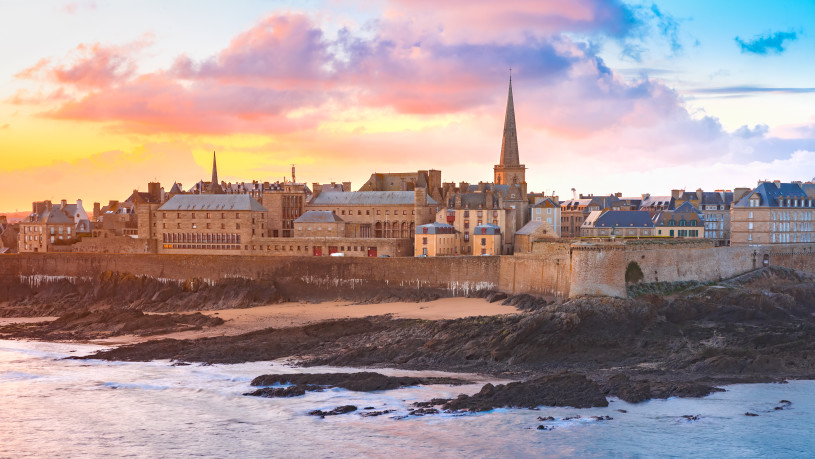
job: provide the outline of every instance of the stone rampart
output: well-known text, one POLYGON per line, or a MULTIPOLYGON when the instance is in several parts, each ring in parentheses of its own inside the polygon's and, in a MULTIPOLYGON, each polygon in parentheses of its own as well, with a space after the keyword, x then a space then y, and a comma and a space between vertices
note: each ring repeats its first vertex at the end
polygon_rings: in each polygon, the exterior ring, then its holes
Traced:
POLYGON ((671 243, 631 243, 619 242, 595 243, 566 241, 536 244, 533 253, 510 256, 429 257, 425 258, 401 257, 386 258, 229 256, 139 254, 102 254, 80 253, 0 255, 0 281, 12 279, 93 278, 106 271, 143 275, 158 279, 181 281, 194 278, 213 283, 223 279, 235 278, 274 281, 283 295, 300 299, 304 291, 320 297, 346 297, 363 298, 393 291, 410 290, 433 292, 446 296, 462 296, 474 290, 498 290, 514 294, 524 293, 561 299, 584 295, 626 296, 625 271, 629 263, 636 262, 643 274, 642 282, 718 281, 764 266, 783 266, 815 273, 815 244, 716 247, 705 242, 671 243))

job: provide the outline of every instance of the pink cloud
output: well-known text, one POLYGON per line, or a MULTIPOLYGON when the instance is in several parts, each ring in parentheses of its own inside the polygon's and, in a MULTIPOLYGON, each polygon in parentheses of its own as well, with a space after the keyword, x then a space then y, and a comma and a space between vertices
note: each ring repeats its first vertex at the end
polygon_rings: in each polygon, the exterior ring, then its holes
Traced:
POLYGON ((135 75, 137 68, 134 58, 140 51, 150 45, 153 37, 147 35, 136 41, 122 46, 106 46, 99 43, 87 44, 80 44, 64 58, 56 62, 52 59, 46 58, 40 60, 33 66, 19 72, 14 76, 20 79, 35 80, 73 86, 82 89, 104 88, 125 80, 135 75))

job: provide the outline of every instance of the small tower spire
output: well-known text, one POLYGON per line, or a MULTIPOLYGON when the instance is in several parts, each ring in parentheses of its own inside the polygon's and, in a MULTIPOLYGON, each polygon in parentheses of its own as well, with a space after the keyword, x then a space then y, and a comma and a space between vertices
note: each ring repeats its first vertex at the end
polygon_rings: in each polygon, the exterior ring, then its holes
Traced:
POLYGON ((211 183, 213 187, 218 183, 217 169, 216 156, 215 151, 213 151, 213 159, 212 174, 211 183))

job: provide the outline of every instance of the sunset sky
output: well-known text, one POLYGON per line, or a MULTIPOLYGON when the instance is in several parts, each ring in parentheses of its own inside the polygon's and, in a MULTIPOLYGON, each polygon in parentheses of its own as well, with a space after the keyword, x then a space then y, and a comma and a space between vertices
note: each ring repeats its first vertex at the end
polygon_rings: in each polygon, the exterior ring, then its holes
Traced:
POLYGON ((93 201, 120 200, 155 179, 168 189, 175 180, 187 187, 209 177, 212 151, 218 151, 219 177, 225 181, 280 180, 290 176, 290 164, 296 163, 298 180, 308 182, 352 181, 356 189, 374 172, 398 172, 434 168, 442 170, 443 181, 489 181, 499 156, 509 73, 511 67, 521 161, 527 165, 529 190, 571 195, 572 186, 582 193, 668 194, 672 188, 713 189, 755 186, 757 179, 810 180, 815 176, 815 30, 815 1, 720 1, 682 0, 634 2, 611 0, 432 1, 422 0, 364 1, 47 1, 0 1, 0 180, 0 211, 28 210, 32 200, 83 199, 89 211, 93 201))

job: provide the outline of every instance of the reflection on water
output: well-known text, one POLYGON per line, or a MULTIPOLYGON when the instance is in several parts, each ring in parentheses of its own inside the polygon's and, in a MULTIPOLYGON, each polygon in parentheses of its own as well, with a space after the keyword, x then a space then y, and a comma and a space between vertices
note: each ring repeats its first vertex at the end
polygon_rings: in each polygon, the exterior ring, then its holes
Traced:
MULTIPOLYGON (((701 399, 674 399, 631 405, 615 399, 606 409, 542 408, 538 411, 501 409, 474 415, 458 416, 451 414, 395 419, 405 415, 413 402, 477 392, 488 379, 468 374, 477 384, 455 387, 441 385, 362 394, 337 388, 290 399, 267 399, 242 396, 253 377, 266 373, 347 371, 351 369, 323 368, 297 369, 273 361, 233 365, 204 365, 172 366, 169 362, 133 363, 67 360, 62 357, 92 353, 99 346, 8 341, 0 341, 0 457, 92 457, 133 455, 143 457, 356 457, 360 456, 507 457, 633 457, 671 456, 732 457, 809 457, 815 453, 815 382, 730 386, 727 391, 701 399), (329 410, 345 404, 396 410, 385 416, 365 418, 354 413, 321 419, 304 414, 315 409, 329 410), (790 410, 774 410, 782 398, 793 402, 790 410), (537 416, 554 416, 556 421, 538 422, 537 416), (612 416, 613 420, 595 421, 590 416, 612 416), (541 423, 554 428, 550 431, 536 430, 541 423), (690 421, 682 415, 700 415, 697 421, 690 421), (747 411, 759 414, 756 418, 743 415, 747 411), (580 414, 580 419, 562 420, 580 414)), ((376 370, 388 374, 409 374, 413 372, 393 370, 376 370)), ((424 375, 448 375, 440 372, 420 372, 424 375)))

